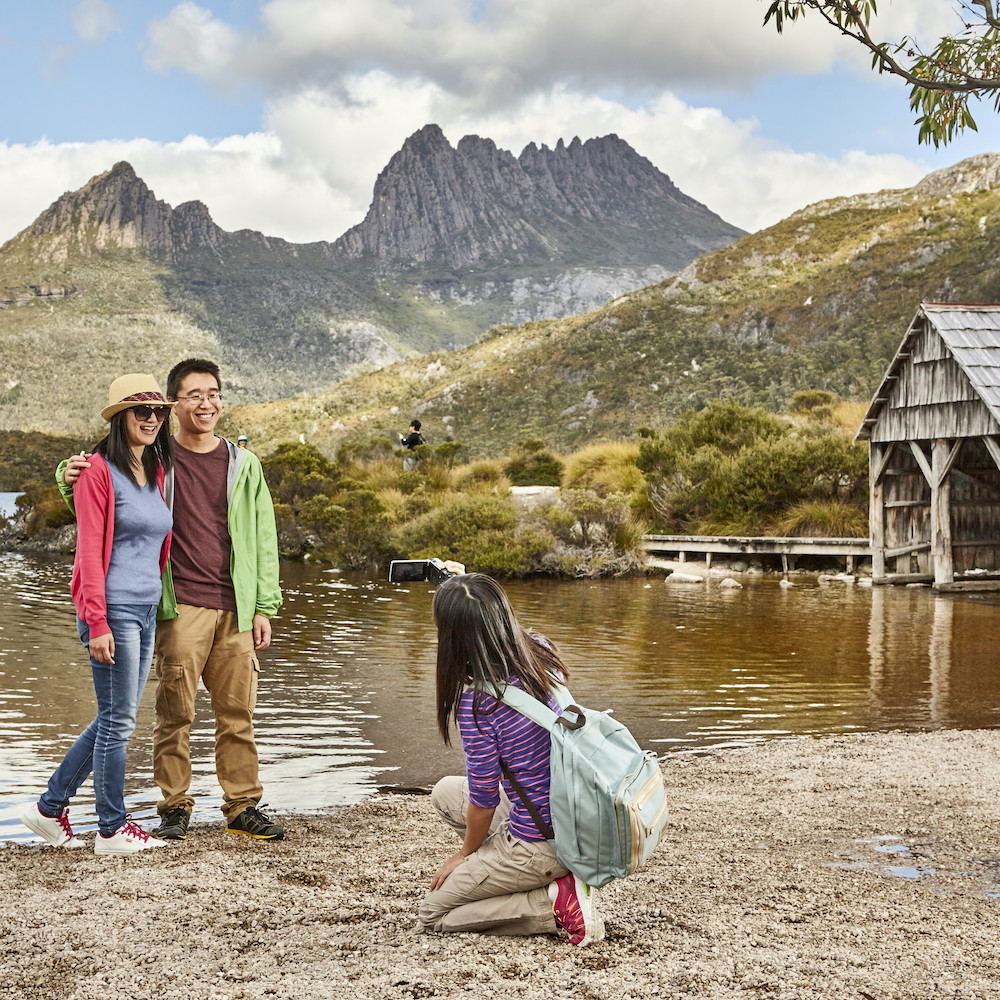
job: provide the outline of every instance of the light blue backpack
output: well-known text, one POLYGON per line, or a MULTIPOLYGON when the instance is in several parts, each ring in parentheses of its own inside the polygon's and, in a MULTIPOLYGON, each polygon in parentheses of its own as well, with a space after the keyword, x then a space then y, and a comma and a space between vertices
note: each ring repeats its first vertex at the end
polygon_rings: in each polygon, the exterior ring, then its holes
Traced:
POLYGON ((508 685, 499 700, 551 732, 550 781, 551 828, 547 828, 539 813, 502 761, 503 770, 545 838, 553 841, 559 862, 589 885, 597 888, 616 878, 626 877, 645 863, 658 844, 667 819, 666 793, 656 754, 642 751, 626 727, 608 714, 579 707, 566 687, 556 686, 553 694, 562 711, 560 715, 521 689, 508 685))

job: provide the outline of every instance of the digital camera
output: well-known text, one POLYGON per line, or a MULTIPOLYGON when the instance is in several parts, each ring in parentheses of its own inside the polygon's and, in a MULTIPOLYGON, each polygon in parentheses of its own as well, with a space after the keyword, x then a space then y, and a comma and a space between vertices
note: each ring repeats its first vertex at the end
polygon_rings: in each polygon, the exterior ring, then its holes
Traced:
POLYGON ((390 562, 388 582, 399 583, 428 581, 434 584, 439 584, 452 575, 440 559, 434 559, 425 560, 394 560, 390 562))

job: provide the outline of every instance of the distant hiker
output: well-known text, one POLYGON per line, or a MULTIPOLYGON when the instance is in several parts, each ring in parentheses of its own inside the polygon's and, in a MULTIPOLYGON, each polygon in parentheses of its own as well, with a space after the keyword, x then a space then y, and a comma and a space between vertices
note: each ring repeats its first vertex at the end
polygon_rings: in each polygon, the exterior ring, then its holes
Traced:
POLYGON ((248 449, 249 445, 248 439, 246 435, 242 434, 237 437, 237 446, 243 449, 248 449))
POLYGON ((480 689, 488 687, 501 692, 511 684, 558 711, 552 688, 569 674, 553 647, 545 638, 522 628, 499 584, 487 575, 469 574, 449 577, 436 590, 432 606, 438 633, 436 686, 438 729, 448 745, 450 724, 455 721, 465 752, 467 777, 446 776, 435 784, 430 801, 442 819, 462 837, 462 846, 441 864, 417 913, 421 927, 440 932, 480 932, 510 935, 554 934, 563 929, 574 946, 586 945, 604 938, 604 922, 595 909, 594 891, 561 864, 533 818, 532 809, 546 825, 551 823, 549 800, 551 740, 548 731, 480 689), (509 779, 500 775, 504 764, 521 786, 529 802, 522 802, 509 779))
MULTIPOLYGON (((195 799, 189 794, 192 775, 189 741, 199 680, 209 690, 215 721, 216 774, 224 792, 222 807, 228 832, 266 840, 282 839, 285 831, 258 808, 262 793, 252 717, 256 701, 259 666, 256 653, 271 644, 271 618, 280 606, 277 538, 272 502, 257 455, 214 434, 222 409, 221 375, 213 361, 188 359, 175 366, 168 376, 167 397, 176 401, 175 469, 166 482, 174 513, 174 545, 163 582, 155 660, 158 679, 153 751, 153 777, 164 796, 157 806, 161 822, 153 835, 165 840, 185 840, 195 799)), ((72 484, 80 459, 73 459, 66 468, 65 483, 72 484)))
POLYGON ((22 816, 23 824, 54 847, 81 848, 86 844, 74 835, 69 822, 69 802, 92 771, 98 823, 94 854, 122 856, 165 845, 149 836, 125 811, 124 784, 127 746, 136 724, 136 714, 151 666, 161 581, 172 542, 172 517, 164 496, 164 481, 174 459, 167 416, 175 404, 164 399, 152 375, 128 374, 113 380, 101 417, 109 423, 108 434, 97 444, 88 466, 78 478, 74 495, 78 532, 70 590, 77 615, 77 630, 88 652, 97 701, 97 717, 79 736, 49 780, 46 791, 22 816))
POLYGON ((425 440, 420 432, 421 422, 419 419, 415 419, 411 422, 407 436, 399 435, 400 445, 414 454, 407 455, 404 459, 404 471, 411 471, 415 469, 420 458, 415 454, 415 449, 420 445, 424 444, 425 440))

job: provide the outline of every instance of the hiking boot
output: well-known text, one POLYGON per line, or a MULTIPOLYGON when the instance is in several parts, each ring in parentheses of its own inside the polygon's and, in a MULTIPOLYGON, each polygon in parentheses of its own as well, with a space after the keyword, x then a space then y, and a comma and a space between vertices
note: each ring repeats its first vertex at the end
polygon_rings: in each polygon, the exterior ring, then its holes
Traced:
POLYGON ((125 823, 110 837, 105 837, 99 832, 96 839, 94 852, 98 855, 124 856, 154 848, 167 846, 165 842, 151 837, 128 816, 125 823))
POLYGON ((21 822, 31 831, 42 838, 52 846, 73 849, 82 848, 86 846, 84 841, 75 837, 68 819, 69 808, 65 807, 59 817, 53 818, 41 814, 37 802, 31 805, 21 816, 21 822))
POLYGON ((597 914, 595 897, 596 892, 575 875, 569 873, 549 885, 549 894, 553 904, 553 912, 557 926, 568 933, 571 945, 584 946, 604 939, 605 930, 603 919, 597 914))
POLYGON ((153 831, 151 835, 161 840, 186 840, 191 814, 182 807, 178 807, 161 815, 159 826, 153 831))
POLYGON ((235 834, 245 835, 255 839, 275 840, 284 838, 284 829, 255 807, 248 807, 228 823, 227 832, 235 834))

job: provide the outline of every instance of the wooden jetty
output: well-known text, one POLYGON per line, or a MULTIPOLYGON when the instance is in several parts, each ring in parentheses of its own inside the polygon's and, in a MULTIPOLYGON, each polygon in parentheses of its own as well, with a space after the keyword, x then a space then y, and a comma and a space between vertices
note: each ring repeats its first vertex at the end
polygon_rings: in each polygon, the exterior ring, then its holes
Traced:
POLYGON ((707 569, 711 567, 713 556, 717 555, 747 559, 766 557, 780 560, 782 571, 786 574, 795 567, 796 558, 835 557, 844 559, 846 572, 854 574, 859 559, 871 558, 872 550, 870 540, 863 538, 830 538, 739 536, 644 535, 641 547, 650 555, 673 557, 683 564, 690 555, 704 561, 707 569))

